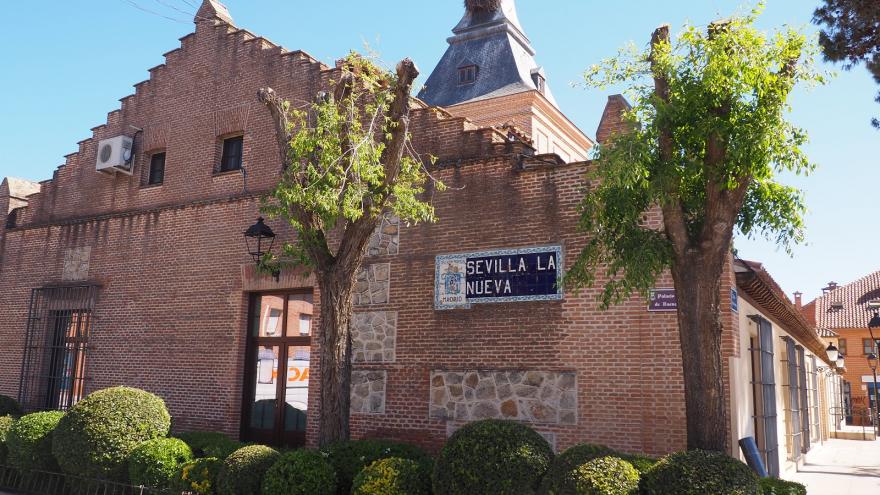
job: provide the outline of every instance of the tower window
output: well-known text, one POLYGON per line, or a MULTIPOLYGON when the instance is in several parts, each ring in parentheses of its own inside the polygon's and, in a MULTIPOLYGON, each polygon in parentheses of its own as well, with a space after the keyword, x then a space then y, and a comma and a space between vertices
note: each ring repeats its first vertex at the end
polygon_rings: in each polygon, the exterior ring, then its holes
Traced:
POLYGON ((163 152, 156 153, 151 156, 149 173, 147 185, 158 185, 164 183, 165 163, 166 154, 163 152))
POLYGON ((219 172, 225 172, 239 170, 242 168, 243 145, 243 136, 235 136, 223 140, 223 144, 221 160, 219 172))
POLYGON ((475 83, 477 75, 477 65, 468 65, 459 68, 459 84, 462 85, 472 84, 475 83))
POLYGON ((532 75, 536 88, 540 93, 545 94, 546 84, 546 78, 541 74, 536 72, 532 74, 532 75))

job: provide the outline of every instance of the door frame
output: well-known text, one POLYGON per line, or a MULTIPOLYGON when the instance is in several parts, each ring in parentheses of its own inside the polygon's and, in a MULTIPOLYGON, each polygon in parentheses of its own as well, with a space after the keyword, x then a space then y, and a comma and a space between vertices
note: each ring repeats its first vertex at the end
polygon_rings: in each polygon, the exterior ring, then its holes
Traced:
MULTIPOLYGON (((306 431, 285 431, 286 391, 288 368, 288 354, 291 347, 307 347, 311 349, 312 337, 287 336, 290 296, 301 295, 314 295, 314 289, 301 288, 297 289, 248 293, 248 308, 245 335, 246 343, 243 375, 244 381, 242 389, 240 436, 243 440, 255 441, 268 445, 284 447, 297 447, 304 446, 306 442, 306 431), (251 415, 256 392, 257 350, 261 347, 279 347, 278 355, 276 400, 273 430, 259 430, 251 427, 251 415), (262 322, 260 299, 265 296, 283 297, 284 301, 280 323, 281 337, 259 337, 259 326, 262 322)), ((314 313, 311 320, 314 322, 314 313)))

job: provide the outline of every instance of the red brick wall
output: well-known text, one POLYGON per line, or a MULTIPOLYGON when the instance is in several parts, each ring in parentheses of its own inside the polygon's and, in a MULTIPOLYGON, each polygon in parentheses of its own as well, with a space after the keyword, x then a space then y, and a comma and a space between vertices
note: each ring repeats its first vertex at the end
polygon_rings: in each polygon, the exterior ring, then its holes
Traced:
MULTIPOLYGON (((159 68, 94 133, 31 201, 23 220, 25 227, 6 232, 0 265, 0 343, 0 393, 17 395, 29 290, 60 281, 65 249, 82 246, 92 247, 89 278, 101 285, 88 359, 89 391, 120 384, 145 388, 165 397, 178 429, 209 428, 236 434, 239 429, 248 289, 304 286, 302 279, 285 275, 280 283, 253 279, 241 234, 258 214, 254 192, 264 192, 276 181, 279 167, 268 113, 255 102, 256 88, 270 85, 299 106, 327 82, 332 71, 299 53, 287 54, 243 32, 203 22, 159 68), (126 132, 129 124, 146 129, 140 139, 167 150, 166 181, 161 187, 141 189, 140 175, 113 178, 94 172, 96 140, 126 132), (244 131, 248 193, 239 174, 213 176, 219 135, 244 131)), ((433 369, 577 371, 579 413, 577 426, 538 425, 539 431, 555 433, 559 449, 581 442, 604 443, 620 449, 658 454, 686 446, 680 350, 674 314, 648 314, 645 302, 638 298, 604 312, 597 309, 598 288, 567 294, 565 301, 478 305, 474 309, 438 312, 433 309, 434 257, 438 254, 561 243, 569 263, 584 242, 576 230, 576 208, 583 191, 584 165, 519 167, 522 148, 507 144, 500 133, 430 109, 418 109, 413 116, 414 147, 421 153, 440 157, 438 175, 451 189, 432 196, 440 222, 406 228, 401 233, 401 254, 369 259, 392 264, 390 304, 358 309, 399 311, 396 363, 358 367, 388 371, 386 415, 353 417, 352 424, 356 436, 392 436, 438 447, 446 438, 447 424, 428 418, 428 377, 433 369)), ((309 436, 315 442, 318 363, 312 363, 309 436)), ((271 226, 288 240, 291 232, 275 221, 271 226)), ((138 170, 147 164, 144 154, 138 156, 138 170)), ((657 286, 672 286, 667 276, 657 286)))

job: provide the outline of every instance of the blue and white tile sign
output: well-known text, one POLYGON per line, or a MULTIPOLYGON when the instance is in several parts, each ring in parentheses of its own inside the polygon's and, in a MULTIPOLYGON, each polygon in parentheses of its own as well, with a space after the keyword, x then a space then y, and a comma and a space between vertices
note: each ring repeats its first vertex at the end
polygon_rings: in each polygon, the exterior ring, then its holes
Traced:
POLYGON ((535 247, 437 256, 435 270, 435 308, 439 310, 469 308, 471 304, 560 300, 564 298, 560 283, 562 279, 563 261, 561 246, 535 247))

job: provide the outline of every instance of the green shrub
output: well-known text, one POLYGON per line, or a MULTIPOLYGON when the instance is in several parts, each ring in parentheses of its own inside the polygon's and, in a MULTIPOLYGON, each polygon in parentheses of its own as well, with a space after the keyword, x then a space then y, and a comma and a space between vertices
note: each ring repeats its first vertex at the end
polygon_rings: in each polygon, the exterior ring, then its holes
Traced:
POLYGON ((279 452, 269 447, 261 445, 254 445, 240 448, 227 457, 217 479, 217 492, 221 495, 253 495, 259 493, 263 476, 272 467, 279 457, 279 452))
POLYGON ((640 487, 641 493, 645 495, 756 495, 760 493, 758 478, 747 465, 722 453, 694 450, 672 454, 663 458, 641 478, 640 487))
POLYGON ((617 454, 618 457, 630 463, 640 475, 642 475, 652 468, 658 461, 657 459, 638 454, 617 454))
POLYGON ((572 472, 582 465, 592 460, 610 455, 619 456, 621 455, 605 445, 583 444, 571 447, 555 458, 542 480, 539 493, 546 495, 552 495, 568 493, 573 493, 574 488, 572 472))
POLYGON ((437 495, 468 495, 477 493, 486 495, 509 494, 523 495, 536 493, 540 481, 552 462, 553 454, 548 442, 535 431, 520 423, 503 420, 484 420, 468 424, 454 433, 442 450, 434 469, 433 489, 437 495))
POLYGON ((378 460, 393 457, 414 460, 429 467, 432 462, 430 456, 421 449, 415 446, 403 443, 386 440, 374 439, 369 439, 336 443, 326 449, 328 459, 333 466, 337 476, 337 494, 346 495, 350 494, 354 477, 364 468, 378 460))
POLYGON ((629 495, 637 489, 639 484, 639 473, 629 462, 613 456, 606 456, 589 461, 576 468, 570 473, 574 491, 557 492, 576 495, 629 495))
POLYGON ((16 400, 8 396, 0 395, 0 416, 12 416, 17 418, 23 414, 23 410, 19 404, 16 400))
POLYGON ((387 458, 374 462, 365 468, 355 477, 353 484, 352 495, 431 495, 431 474, 426 464, 409 459, 395 458, 387 458))
POLYGON ((336 475, 332 466, 327 460, 323 454, 317 451, 301 449, 283 454, 267 472, 262 483, 262 495, 334 495, 336 491, 336 475))
POLYGON ((195 431, 182 433, 176 436, 189 445, 195 457, 199 458, 208 457, 214 457, 222 460, 243 446, 240 442, 234 440, 222 433, 217 432, 195 431))
POLYGON ((10 465, 26 473, 32 470, 45 471, 58 471, 58 466, 51 452, 51 448, 53 433, 65 413, 57 411, 49 411, 25 415, 13 423, 7 435, 6 442, 8 450, 8 461, 10 465))
POLYGON ((639 454, 628 454, 618 452, 604 445, 586 444, 581 444, 571 447, 556 457, 542 481, 539 491, 542 495, 549 495, 571 493, 575 493, 575 477, 571 474, 581 466, 595 459, 608 456, 616 457, 631 464, 640 475, 647 472, 658 460, 639 454))
POLYGON ((7 464, 8 450, 6 443, 8 433, 11 427, 14 422, 14 418, 11 416, 0 417, 0 465, 7 464))
POLYGON ((189 492, 201 495, 211 495, 215 493, 216 484, 218 476, 223 466, 223 460, 211 457, 199 458, 183 464, 178 471, 176 477, 175 488, 182 492, 189 492))
POLYGON ((807 491, 804 485, 794 482, 773 478, 760 478, 761 494, 764 495, 807 495, 807 491))
POLYGON ((53 438, 52 451, 64 472, 77 476, 122 481, 127 479, 126 461, 132 450, 142 442, 166 436, 170 428, 170 417, 162 399, 145 391, 122 387, 115 387, 95 392, 73 406, 61 421, 53 438))
POLYGON ((134 449, 128 457, 128 466, 129 478, 132 485, 149 487, 161 489, 167 489, 172 487, 180 466, 184 463, 193 459, 192 452, 188 445, 181 440, 172 438, 160 438, 143 442, 134 449))

